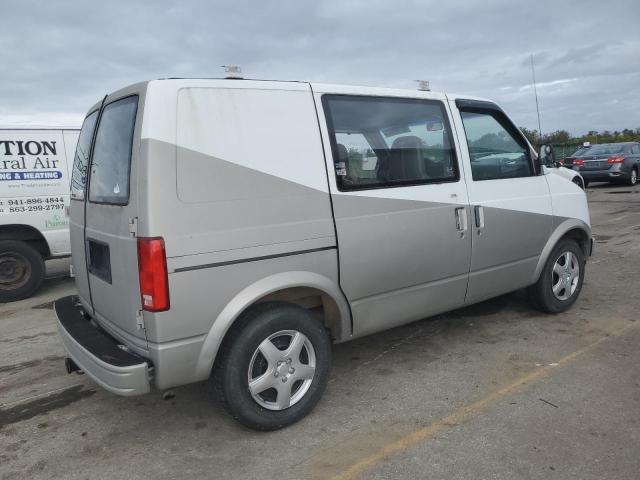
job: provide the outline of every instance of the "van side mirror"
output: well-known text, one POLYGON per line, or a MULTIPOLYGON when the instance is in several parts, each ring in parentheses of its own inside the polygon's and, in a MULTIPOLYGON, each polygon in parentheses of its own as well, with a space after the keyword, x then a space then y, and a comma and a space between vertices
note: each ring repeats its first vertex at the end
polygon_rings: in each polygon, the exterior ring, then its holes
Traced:
POLYGON ((537 169, 540 174, 543 166, 555 166, 556 164, 555 156, 552 145, 542 144, 540 146, 537 161, 537 169))

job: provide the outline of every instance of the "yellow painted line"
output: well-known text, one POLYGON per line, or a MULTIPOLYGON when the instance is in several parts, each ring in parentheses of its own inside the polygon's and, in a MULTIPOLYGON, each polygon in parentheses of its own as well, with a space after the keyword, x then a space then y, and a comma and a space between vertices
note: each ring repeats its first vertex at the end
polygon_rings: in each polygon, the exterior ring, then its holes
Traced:
MULTIPOLYGON (((361 459, 346 470, 332 477, 331 480, 351 480, 374 467, 386 458, 394 454, 407 450, 445 430, 460 423, 469 417, 479 412, 522 387, 546 375, 555 366, 548 366, 544 368, 540 368, 515 380, 511 383, 472 403, 429 425, 419 429, 395 441, 388 443, 372 454, 361 459)), ((603 342, 610 338, 619 336, 631 329, 640 326, 640 322, 630 324, 599 339, 572 353, 567 355, 556 362, 558 367, 593 349, 603 342)))

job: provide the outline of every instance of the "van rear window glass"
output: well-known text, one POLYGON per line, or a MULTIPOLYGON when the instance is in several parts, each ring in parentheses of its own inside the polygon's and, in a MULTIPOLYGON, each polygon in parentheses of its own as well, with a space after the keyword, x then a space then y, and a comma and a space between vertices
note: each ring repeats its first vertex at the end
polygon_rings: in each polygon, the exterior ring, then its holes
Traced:
POLYGON ((86 118, 82 126, 77 145, 74 159, 71 183, 71 199, 84 200, 85 194, 85 189, 90 148, 92 138, 98 114, 96 110, 86 118))
POLYGON ((104 108, 97 131, 92 160, 91 175, 89 191, 89 201, 96 203, 102 203, 122 205, 128 203, 129 197, 129 187, 130 165, 134 129, 138 100, 138 96, 131 96, 109 104, 104 108))

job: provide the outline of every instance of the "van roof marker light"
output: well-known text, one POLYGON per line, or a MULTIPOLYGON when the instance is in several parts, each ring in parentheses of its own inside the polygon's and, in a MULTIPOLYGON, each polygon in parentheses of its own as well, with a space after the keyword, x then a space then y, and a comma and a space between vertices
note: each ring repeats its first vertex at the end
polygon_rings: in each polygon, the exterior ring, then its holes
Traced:
POLYGON ((241 67, 236 65, 221 65, 224 69, 226 79, 243 79, 241 67))

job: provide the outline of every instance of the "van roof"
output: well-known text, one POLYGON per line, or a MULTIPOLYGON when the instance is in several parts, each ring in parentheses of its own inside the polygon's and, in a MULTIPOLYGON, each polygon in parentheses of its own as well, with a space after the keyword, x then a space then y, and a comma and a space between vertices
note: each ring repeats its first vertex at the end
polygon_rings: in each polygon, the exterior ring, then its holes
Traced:
MULTIPOLYGON (((279 80, 244 78, 238 79, 215 77, 166 77, 134 83, 109 93, 108 97, 117 97, 130 94, 138 89, 143 88, 152 83, 158 82, 162 83, 169 82, 179 83, 183 85, 192 81, 198 86, 202 86, 208 82, 220 86, 220 84, 257 83, 261 82, 273 84, 281 84, 284 88, 287 84, 292 89, 298 90, 303 85, 311 85, 316 93, 336 92, 347 92, 352 95, 356 90, 364 95, 392 96, 396 97, 413 96, 417 93, 429 94, 443 97, 446 95, 449 100, 462 99, 485 101, 492 101, 485 98, 472 96, 447 93, 440 91, 424 91, 416 89, 342 84, 320 83, 296 80, 279 80)), ((97 101, 87 112, 91 112, 99 108, 101 101, 97 101)))
MULTIPOLYGON (((223 81, 232 83, 237 82, 264 82, 290 84, 311 84, 312 86, 328 88, 350 88, 348 89, 361 88, 364 90, 376 90, 394 92, 398 92, 402 91, 414 93, 421 90, 408 88, 388 87, 384 87, 372 85, 345 84, 318 82, 299 80, 285 80, 275 79, 253 78, 236 78, 214 77, 166 77, 148 81, 147 83, 154 81, 186 81, 190 80, 203 81, 209 80, 217 82, 223 81)), ((429 90, 430 93, 447 95, 452 98, 463 98, 476 100, 491 101, 484 98, 467 95, 447 93, 440 90, 429 90)))

